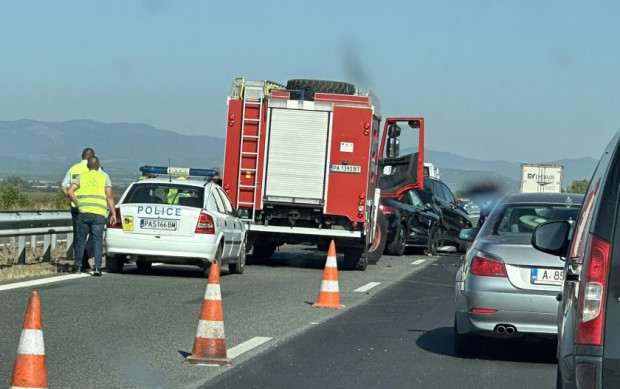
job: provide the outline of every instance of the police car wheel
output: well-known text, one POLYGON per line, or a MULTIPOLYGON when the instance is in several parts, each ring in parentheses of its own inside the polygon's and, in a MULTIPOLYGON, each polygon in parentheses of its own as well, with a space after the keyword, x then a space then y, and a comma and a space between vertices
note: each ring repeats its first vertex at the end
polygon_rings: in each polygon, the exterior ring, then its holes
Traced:
POLYGON ((241 246, 239 255, 236 262, 234 263, 229 263, 228 265, 229 273, 234 274, 243 274, 245 268, 246 258, 246 242, 244 241, 241 246))

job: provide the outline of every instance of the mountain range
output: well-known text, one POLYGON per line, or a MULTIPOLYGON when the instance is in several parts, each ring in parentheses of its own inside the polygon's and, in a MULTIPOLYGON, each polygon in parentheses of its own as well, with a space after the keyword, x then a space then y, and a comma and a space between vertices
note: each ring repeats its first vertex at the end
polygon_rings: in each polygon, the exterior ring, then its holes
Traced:
MULTIPOLYGON (((100 158, 105 169, 115 181, 134 179, 139 175, 138 167, 145 165, 186 166, 205 168, 222 167, 225 139, 207 136, 191 136, 160 129, 144 124, 116 123, 105 123, 89 120, 73 120, 62 122, 47 122, 23 119, 16 121, 0 121, 0 176, 16 175, 26 179, 34 179, 60 182, 68 167, 80 159, 81 150, 85 147, 92 147, 100 158)), ((496 182, 508 190, 519 190, 521 163, 496 160, 491 161, 466 157, 435 150, 425 150, 425 159, 440 169, 441 179, 454 190, 462 189, 473 183, 488 180, 496 182)), ((564 186, 569 185, 573 180, 590 179, 597 162, 593 157, 550 161, 522 161, 526 163, 550 163, 564 166, 564 186)), ((483 156, 484 149, 474 151, 483 156)))

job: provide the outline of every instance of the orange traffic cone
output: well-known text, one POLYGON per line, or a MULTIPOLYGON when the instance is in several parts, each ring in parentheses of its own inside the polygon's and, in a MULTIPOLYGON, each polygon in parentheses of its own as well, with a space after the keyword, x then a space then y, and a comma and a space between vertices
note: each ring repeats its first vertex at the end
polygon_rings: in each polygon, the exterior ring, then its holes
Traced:
POLYGON ((44 343, 41 320, 40 300, 37 291, 33 290, 32 295, 29 300, 24 321, 11 381, 9 389, 26 388, 48 388, 47 374, 44 343))
POLYGON ((335 245, 333 240, 332 240, 329 247, 324 273, 317 302, 311 306, 321 308, 341 309, 345 307, 340 303, 340 295, 338 283, 337 263, 335 245))
POLYGON ((219 277, 219 264, 215 260, 211 266, 208 281, 192 353, 182 362, 186 363, 199 364, 214 366, 232 366, 232 360, 227 357, 226 343, 225 338, 223 320, 223 315, 219 277))

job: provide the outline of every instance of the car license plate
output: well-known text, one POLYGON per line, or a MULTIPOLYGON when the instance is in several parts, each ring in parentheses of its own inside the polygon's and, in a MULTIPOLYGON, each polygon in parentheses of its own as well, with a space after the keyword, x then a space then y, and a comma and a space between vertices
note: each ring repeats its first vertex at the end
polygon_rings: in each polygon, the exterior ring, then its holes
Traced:
POLYGON ((355 173, 361 173, 361 166, 351 165, 339 165, 333 164, 331 165, 330 166, 330 171, 334 172, 355 173))
POLYGON ((534 284, 557 285, 561 285, 563 278, 563 269, 541 268, 532 268, 531 277, 531 282, 534 284))
POLYGON ((177 230, 177 220, 157 219, 140 219, 140 228, 143 229, 158 230, 173 231, 177 230))

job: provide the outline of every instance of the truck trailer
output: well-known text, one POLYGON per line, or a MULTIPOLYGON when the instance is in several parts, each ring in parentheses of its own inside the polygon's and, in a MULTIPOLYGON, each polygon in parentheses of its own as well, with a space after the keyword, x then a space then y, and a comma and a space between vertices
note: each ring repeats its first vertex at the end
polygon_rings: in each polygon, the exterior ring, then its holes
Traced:
POLYGON ((522 163, 521 166, 521 185, 520 190, 521 192, 554 193, 560 193, 562 190, 563 165, 544 164, 522 163))
POLYGON ((252 81, 237 77, 233 82, 227 102, 226 138, 222 185, 237 210, 237 214, 248 226, 248 249, 257 257, 268 259, 280 245, 308 243, 324 248, 334 239, 338 252, 344 253, 344 269, 364 270, 368 264, 377 263, 385 247, 386 230, 385 219, 378 207, 381 190, 379 186, 380 167, 391 173, 385 183, 394 191, 400 190, 398 182, 406 182, 411 186, 422 186, 424 119, 411 117, 386 120, 383 136, 380 140, 380 115, 378 98, 371 92, 358 89, 351 83, 300 79, 289 80, 286 85, 268 81, 252 81), (416 129, 419 141, 418 153, 408 158, 397 157, 398 136, 402 127, 416 129), (390 150, 392 159, 382 151, 384 147, 390 150))

